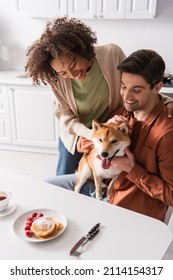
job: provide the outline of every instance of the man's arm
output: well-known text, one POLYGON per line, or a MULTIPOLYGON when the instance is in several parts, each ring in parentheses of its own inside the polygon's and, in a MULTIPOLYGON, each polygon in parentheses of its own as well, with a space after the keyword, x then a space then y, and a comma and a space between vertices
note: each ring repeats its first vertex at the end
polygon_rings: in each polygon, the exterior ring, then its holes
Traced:
POLYGON ((169 138, 164 137, 159 145, 158 150, 158 169, 160 174, 158 175, 149 172, 135 161, 133 154, 127 149, 125 151, 127 156, 123 157, 114 157, 111 163, 113 166, 123 171, 127 172, 126 178, 132 182, 140 189, 147 194, 152 197, 160 200, 170 206, 173 206, 173 171, 172 173, 173 167, 173 149, 171 148, 173 144, 173 132, 169 133, 169 138))

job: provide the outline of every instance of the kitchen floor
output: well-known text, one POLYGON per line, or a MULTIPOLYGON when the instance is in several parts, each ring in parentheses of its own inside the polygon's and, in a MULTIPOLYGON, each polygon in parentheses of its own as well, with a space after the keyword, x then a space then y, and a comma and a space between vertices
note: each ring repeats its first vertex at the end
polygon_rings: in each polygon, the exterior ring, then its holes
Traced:
POLYGON ((6 168, 23 174, 28 176, 35 177, 42 180, 45 178, 52 176, 55 176, 55 173, 57 161, 57 155, 44 154, 38 153, 22 152, 18 151, 0 150, 0 168, 6 168))

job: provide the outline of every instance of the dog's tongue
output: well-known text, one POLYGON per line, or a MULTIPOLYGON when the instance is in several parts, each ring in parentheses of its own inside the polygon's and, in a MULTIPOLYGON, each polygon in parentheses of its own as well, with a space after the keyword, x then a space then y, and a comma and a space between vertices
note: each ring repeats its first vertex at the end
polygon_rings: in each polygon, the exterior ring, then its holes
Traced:
POLYGON ((102 168, 105 169, 109 169, 111 161, 110 163, 110 160, 107 158, 103 159, 102 160, 102 168))

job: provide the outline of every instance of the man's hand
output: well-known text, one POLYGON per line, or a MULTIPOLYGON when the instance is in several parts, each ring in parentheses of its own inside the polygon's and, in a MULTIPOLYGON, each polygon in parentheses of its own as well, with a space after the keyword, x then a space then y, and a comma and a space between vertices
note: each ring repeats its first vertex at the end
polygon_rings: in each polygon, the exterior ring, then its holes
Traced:
POLYGON ((128 173, 131 171, 134 166, 135 162, 135 159, 133 155, 130 151, 128 147, 127 149, 126 147, 125 152, 126 155, 122 157, 115 156, 112 160, 111 163, 112 166, 119 169, 120 171, 124 171, 128 173))
POLYGON ((172 118, 173 114, 173 102, 172 102, 170 103, 169 103, 165 105, 167 108, 168 114, 168 118, 172 118))
POLYGON ((115 125, 119 125, 123 123, 127 123, 128 125, 128 119, 125 117, 121 115, 115 115, 115 116, 111 118, 106 122, 109 123, 115 123, 115 125))

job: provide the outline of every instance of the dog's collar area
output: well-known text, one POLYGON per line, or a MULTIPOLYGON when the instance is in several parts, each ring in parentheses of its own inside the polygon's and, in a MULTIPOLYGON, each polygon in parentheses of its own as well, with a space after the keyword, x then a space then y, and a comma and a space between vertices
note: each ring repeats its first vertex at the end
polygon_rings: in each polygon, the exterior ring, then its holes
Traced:
POLYGON ((119 148, 110 159, 110 162, 116 154, 121 150, 119 148))

